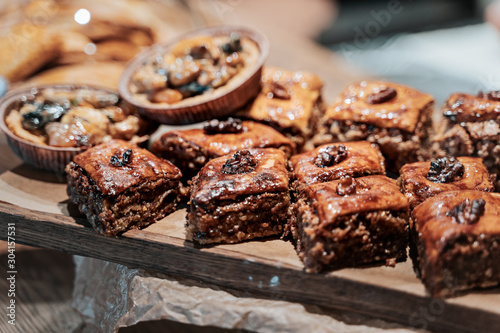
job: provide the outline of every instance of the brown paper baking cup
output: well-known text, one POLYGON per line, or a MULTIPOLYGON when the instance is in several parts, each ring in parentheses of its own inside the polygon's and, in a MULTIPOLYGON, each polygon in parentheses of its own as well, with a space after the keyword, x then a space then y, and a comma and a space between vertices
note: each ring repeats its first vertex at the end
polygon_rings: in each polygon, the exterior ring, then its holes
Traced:
POLYGON ((118 93, 108 88, 86 85, 72 85, 60 84, 58 85, 28 85, 9 92, 0 102, 0 128, 6 135, 9 146, 16 155, 26 163, 43 170, 52 171, 59 173, 63 173, 66 165, 73 160, 74 156, 84 151, 84 148, 68 147, 56 147, 34 143, 19 137, 10 131, 5 121, 6 117, 13 109, 17 108, 23 97, 32 94, 33 90, 38 91, 42 89, 51 88, 62 90, 90 89, 101 90, 112 93, 118 93))
POLYGON ((139 112, 146 117, 164 124, 175 125, 194 123, 230 115, 236 110, 241 108, 256 96, 260 91, 260 82, 263 65, 269 51, 269 43, 264 35, 256 31, 239 27, 223 26, 198 30, 186 34, 164 44, 156 44, 138 55, 126 68, 119 82, 119 91, 123 99, 138 108, 139 112), (234 32, 252 40, 258 46, 260 53, 257 61, 252 69, 246 76, 241 78, 242 83, 229 89, 224 94, 217 94, 217 89, 212 93, 197 96, 197 102, 187 103, 188 99, 183 100, 182 105, 170 104, 156 104, 139 100, 130 92, 129 85, 132 76, 139 67, 143 66, 145 60, 158 51, 166 53, 180 41, 200 36, 228 36, 234 32))

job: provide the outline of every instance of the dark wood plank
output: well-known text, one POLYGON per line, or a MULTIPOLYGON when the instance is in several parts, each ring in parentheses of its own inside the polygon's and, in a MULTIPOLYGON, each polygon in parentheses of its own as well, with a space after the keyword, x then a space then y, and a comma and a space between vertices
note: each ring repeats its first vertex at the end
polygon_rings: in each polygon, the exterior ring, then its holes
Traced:
POLYGON ((245 255, 228 250, 215 248, 208 251, 201 250, 183 239, 175 237, 166 237, 143 230, 127 232, 124 236, 115 238, 105 237, 97 234, 90 228, 85 226, 85 221, 62 215, 34 211, 0 202, 0 236, 5 239, 7 223, 16 223, 16 241, 20 243, 54 249, 71 253, 110 261, 135 267, 154 270, 175 276, 192 279, 232 289, 245 291, 252 295, 297 302, 313 304, 325 307, 356 312, 404 324, 417 326, 426 324, 429 329, 454 332, 490 331, 495 327, 500 327, 500 316, 484 309, 470 308, 461 304, 433 299, 393 289, 388 286, 377 285, 324 274, 307 274, 291 265, 277 263, 262 257, 245 255))

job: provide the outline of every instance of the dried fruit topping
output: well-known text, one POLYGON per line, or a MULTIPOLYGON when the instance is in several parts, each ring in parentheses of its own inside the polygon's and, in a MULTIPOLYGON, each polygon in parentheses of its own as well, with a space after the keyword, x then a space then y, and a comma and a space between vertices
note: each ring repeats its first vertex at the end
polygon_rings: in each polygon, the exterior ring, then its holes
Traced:
POLYGON ((277 98, 285 100, 290 100, 291 96, 288 91, 288 90, 285 86, 278 82, 272 82, 269 87, 269 89, 268 93, 271 93, 273 98, 277 98))
POLYGON ((452 217, 453 222, 461 224, 473 224, 478 222, 481 217, 484 214, 486 201, 483 199, 476 199, 471 201, 467 198, 464 202, 456 206, 446 213, 447 216, 452 217))
POLYGON ((204 130, 207 134, 230 133, 240 133, 244 130, 241 119, 235 119, 231 117, 224 121, 220 121, 216 119, 209 121, 204 124, 204 130))
POLYGON ((496 90, 498 91, 491 91, 486 95, 489 100, 496 101, 500 101, 500 90, 496 90))
POLYGON ((445 183, 452 182, 460 180, 463 175, 464 171, 464 167, 462 163, 453 157, 444 157, 446 158, 441 158, 436 161, 431 162, 430 170, 427 175, 427 179, 435 183, 445 183))
POLYGON ((132 151, 131 149, 127 149, 123 154, 121 159, 115 155, 111 156, 110 164, 113 166, 118 167, 122 167, 130 163, 132 158, 132 151))
POLYGON ((225 174, 239 174, 251 172, 255 170, 257 163, 254 157, 249 150, 241 150, 236 152, 233 156, 226 161, 222 168, 222 172, 225 174))
POLYGON ((350 176, 345 176, 341 178, 339 183, 338 183, 336 191, 338 195, 345 196, 351 195, 356 193, 356 180, 350 176))
POLYGON ((396 97, 397 95, 397 91, 391 87, 387 87, 387 88, 381 90, 377 93, 374 93, 367 96, 366 101, 369 104, 380 104, 390 100, 396 97))
POLYGON ((30 103, 26 103, 24 110, 32 110, 23 114, 22 126, 27 129, 31 130, 35 130, 42 129, 50 122, 58 121, 69 109, 69 104, 49 103, 44 103, 36 101, 30 103))
POLYGON ((347 148, 341 144, 337 146, 331 145, 321 149, 320 150, 318 155, 314 161, 314 165, 321 168, 329 167, 337 164, 343 161, 347 156, 347 148))
POLYGON ((240 35, 235 33, 231 33, 229 42, 227 43, 222 45, 221 48, 225 53, 229 53, 238 52, 242 51, 241 40, 241 39, 240 35))

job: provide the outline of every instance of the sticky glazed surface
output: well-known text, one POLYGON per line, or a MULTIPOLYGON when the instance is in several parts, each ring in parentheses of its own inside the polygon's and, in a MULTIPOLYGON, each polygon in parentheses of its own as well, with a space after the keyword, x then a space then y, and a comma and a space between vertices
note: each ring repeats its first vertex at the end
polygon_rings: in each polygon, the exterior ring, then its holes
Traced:
POLYGON ((494 190, 494 187, 490 180, 488 171, 483 163, 481 158, 471 157, 459 157, 456 159, 464 165, 464 172, 460 180, 443 183, 437 183, 427 179, 427 176, 432 162, 418 162, 404 165, 399 172, 401 176, 399 181, 401 186, 402 191, 408 199, 411 207, 415 207, 426 199, 442 192, 457 190, 476 190, 489 192, 494 190))
POLYGON ((396 211, 408 209, 408 201, 404 195, 400 192, 395 180, 389 178, 381 175, 373 175, 354 179, 356 182, 356 192, 351 195, 338 195, 337 189, 341 180, 337 180, 325 183, 315 184, 307 187, 307 195, 312 200, 321 224, 326 225, 334 223, 338 217, 358 213, 387 210, 396 211))
POLYGON ((291 163, 296 180, 303 184, 311 185, 317 183, 331 181, 347 175, 355 177, 377 174, 385 174, 385 169, 384 158, 377 146, 366 141, 360 141, 359 142, 333 143, 320 146, 313 150, 308 152, 293 156, 291 159, 291 163), (315 165, 315 161, 321 151, 330 146, 338 147, 340 145, 345 146, 347 151, 347 157, 339 163, 326 167, 319 167, 315 165))
POLYGON ((122 140, 111 140, 113 141, 93 147, 75 157, 73 161, 86 172, 88 176, 100 190, 105 195, 115 195, 120 193, 135 185, 163 178, 174 180, 180 179, 182 175, 180 170, 170 162, 159 158, 150 152, 127 142, 122 140), (113 156, 121 160, 124 154, 130 148, 132 152, 130 162, 122 166, 114 166, 111 162, 113 156))
POLYGON ((462 93, 455 93, 450 96, 443 107, 443 114, 448 118, 457 123, 466 122, 472 122, 492 120, 496 120, 500 115, 500 101, 491 100, 486 95, 478 96, 462 93))
POLYGON ((445 192, 428 199, 420 205, 416 207, 412 213, 412 218, 419 236, 427 249, 427 255, 430 260, 436 260, 439 254, 447 244, 453 241, 462 235, 473 235, 481 237, 494 235, 500 238, 500 194, 469 190, 445 192), (446 214, 456 206, 464 202, 467 199, 471 200, 482 199, 486 201, 485 209, 484 213, 476 223, 470 224, 465 224, 455 223, 453 217, 446 214))
POLYGON ((206 205, 212 202, 227 200, 234 200, 238 197, 266 193, 288 192, 288 184, 289 180, 288 173, 286 166, 286 157, 283 151, 270 148, 268 149, 249 149, 254 158, 257 163, 254 170, 248 173, 234 174, 227 174, 222 172, 223 166, 231 156, 230 154, 210 161, 200 171, 193 181, 192 196, 191 198, 192 204, 201 205, 206 205))
POLYGON ((350 120, 356 122, 370 124, 382 128, 390 128, 399 129, 409 133, 413 133, 417 129, 420 119, 421 112, 429 105, 433 103, 434 99, 431 95, 423 93, 406 86, 388 82, 378 81, 361 81, 347 86, 342 92, 338 100, 327 110, 324 120, 337 121, 350 120), (392 88, 398 93, 395 97, 379 104, 370 104, 368 101, 370 95, 378 92, 386 88, 392 88))
POLYGON ((307 132, 310 128, 310 121, 313 115, 316 104, 320 98, 323 85, 323 81, 316 75, 303 71, 299 71, 295 72, 273 67, 265 67, 261 78, 262 90, 253 102, 244 110, 238 113, 239 116, 265 122, 273 123, 282 128, 294 128, 298 131, 302 131, 307 132))
POLYGON ((158 141, 154 143, 152 149, 154 153, 168 154, 162 146, 162 142, 166 141, 169 138, 177 137, 204 150, 211 156, 221 156, 229 154, 241 149, 258 148, 273 148, 286 147, 291 154, 295 151, 295 144, 289 139, 270 127, 265 125, 250 121, 242 121, 243 131, 240 133, 222 133, 210 134, 202 129, 180 130, 165 133, 158 141))

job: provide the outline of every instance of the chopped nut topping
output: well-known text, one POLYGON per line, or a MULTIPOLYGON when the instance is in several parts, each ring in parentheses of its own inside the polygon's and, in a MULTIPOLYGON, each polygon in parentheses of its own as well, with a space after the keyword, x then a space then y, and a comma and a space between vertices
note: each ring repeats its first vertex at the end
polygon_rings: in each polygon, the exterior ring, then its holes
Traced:
POLYGON ((484 199, 480 199, 472 200, 467 199, 460 204, 456 206, 446 213, 447 216, 452 217, 453 222, 461 224, 473 224, 477 223, 485 211, 485 205, 486 203, 484 199))
POLYGON ((230 117, 226 121, 221 121, 214 119, 204 124, 204 130, 207 134, 230 133, 241 133, 244 129, 243 125, 241 120, 230 117))
POLYGON ((464 172, 464 168, 463 164, 459 162, 456 158, 452 157, 449 158, 445 157, 446 158, 441 158, 436 161, 431 162, 430 170, 427 175, 427 179, 435 183, 445 183, 457 181, 461 179, 464 172))
POLYGON ((329 167, 337 164, 343 161, 347 156, 347 148, 341 144, 337 146, 333 145, 327 146, 319 151, 319 153, 314 162, 314 165, 321 168, 329 167))
POLYGON ((370 95, 367 96, 366 101, 369 104, 380 104, 390 100, 396 97, 398 92, 394 89, 390 87, 389 87, 379 91, 378 93, 374 93, 370 95))
POLYGON ((253 155, 247 150, 241 150, 236 152, 233 156, 226 161, 222 168, 222 172, 225 174, 239 174, 251 172, 255 170, 257 163, 253 155))
POLYGON ((122 160, 120 160, 120 158, 115 155, 111 156, 110 164, 113 166, 118 167, 122 167, 130 163, 131 161, 132 155, 132 151, 131 149, 127 149, 123 154, 122 156, 122 160))
POLYGON ((342 177, 339 183, 338 183, 336 191, 338 195, 345 196, 351 195, 356 193, 356 186, 357 188, 356 180, 350 176, 345 176, 343 177, 342 177))

